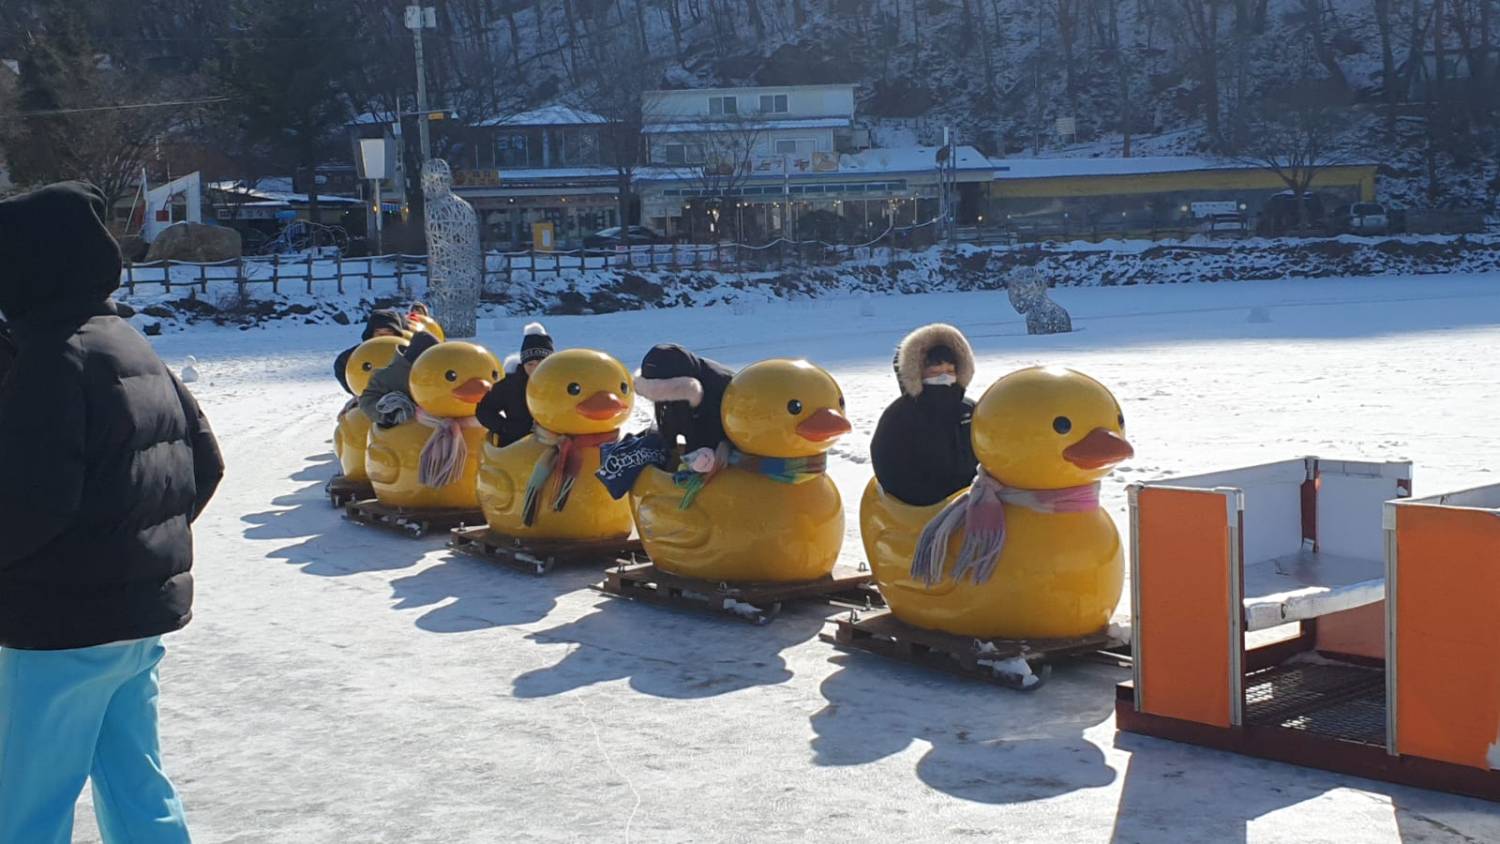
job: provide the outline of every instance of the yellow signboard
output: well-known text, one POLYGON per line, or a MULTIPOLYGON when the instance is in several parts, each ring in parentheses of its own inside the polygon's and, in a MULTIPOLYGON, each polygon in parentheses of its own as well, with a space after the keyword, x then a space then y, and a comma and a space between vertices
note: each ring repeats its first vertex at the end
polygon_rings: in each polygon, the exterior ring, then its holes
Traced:
POLYGON ((543 252, 551 252, 555 249, 554 230, 554 224, 549 222, 532 223, 533 239, 533 250, 543 252))

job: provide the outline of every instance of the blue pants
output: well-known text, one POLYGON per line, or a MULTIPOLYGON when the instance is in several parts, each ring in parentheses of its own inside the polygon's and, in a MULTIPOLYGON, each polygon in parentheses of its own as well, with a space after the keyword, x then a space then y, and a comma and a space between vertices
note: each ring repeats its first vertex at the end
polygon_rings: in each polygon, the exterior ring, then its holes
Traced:
POLYGON ((159 636, 140 641, 61 651, 31 651, 0 648, 0 844, 68 844, 71 838, 76 802, 86 779, 91 779, 96 817, 104 841, 143 844, 190 841, 179 796, 161 768, 158 737, 157 666, 164 652, 159 636))

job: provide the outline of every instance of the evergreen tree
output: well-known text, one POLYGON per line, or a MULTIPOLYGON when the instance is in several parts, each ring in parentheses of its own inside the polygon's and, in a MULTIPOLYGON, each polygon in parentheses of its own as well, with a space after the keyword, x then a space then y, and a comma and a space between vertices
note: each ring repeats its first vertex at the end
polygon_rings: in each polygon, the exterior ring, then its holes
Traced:
POLYGON ((310 219, 318 220, 316 168, 337 145, 351 112, 345 94, 348 80, 369 57, 361 47, 359 21, 353 16, 351 4, 334 0, 240 0, 235 7, 235 24, 240 36, 233 41, 222 75, 222 85, 230 99, 227 109, 236 119, 248 145, 262 148, 271 160, 307 176, 310 219))
POLYGON ((111 205, 135 186, 149 153, 182 113, 166 107, 143 107, 163 99, 172 100, 190 89, 186 84, 170 88, 95 49, 88 35, 87 22, 79 6, 58 3, 46 6, 22 42, 17 61, 20 73, 0 124, 0 139, 13 179, 20 185, 33 186, 69 179, 85 180, 99 187, 111 205))

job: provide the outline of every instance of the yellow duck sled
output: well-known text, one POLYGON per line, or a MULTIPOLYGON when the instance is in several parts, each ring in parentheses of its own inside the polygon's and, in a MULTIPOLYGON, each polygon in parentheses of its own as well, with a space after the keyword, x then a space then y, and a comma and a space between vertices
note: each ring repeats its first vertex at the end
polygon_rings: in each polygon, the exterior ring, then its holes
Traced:
POLYGON ((667 573, 704 580, 731 582, 785 582, 814 580, 832 573, 843 540, 844 518, 839 491, 823 471, 825 453, 837 438, 850 430, 840 388, 827 372, 803 360, 770 360, 750 365, 735 375, 725 392, 720 416, 733 449, 728 463, 696 488, 701 477, 681 487, 671 473, 647 467, 632 489, 631 502, 641 540, 654 565, 667 573))
POLYGON ((600 468, 600 445, 614 441, 631 412, 633 397, 632 380, 624 365, 605 353, 586 349, 570 349, 554 353, 541 362, 527 383, 526 402, 537 427, 534 433, 502 448, 486 440, 478 480, 478 498, 491 531, 513 537, 543 540, 601 541, 627 538, 633 529, 629 502, 613 499, 594 475, 600 468))
POLYGON ((346 382, 356 398, 350 401, 339 415, 333 441, 335 453, 339 460, 343 477, 349 482, 369 482, 365 463, 367 442, 372 422, 357 404, 357 397, 365 390, 374 371, 387 366, 408 342, 403 338, 383 335, 364 342, 350 355, 345 368, 346 382))
POLYGON ((1009 374, 990 387, 974 408, 971 437, 981 471, 974 486, 936 505, 915 508, 888 496, 872 478, 861 501, 861 538, 881 592, 895 617, 913 626, 983 639, 1068 638, 1092 634, 1106 627, 1120 597, 1123 581, 1123 549, 1113 520, 1098 505, 1098 483, 1115 464, 1134 455, 1124 436, 1124 417, 1114 396, 1100 382, 1074 370, 1036 367, 1009 374), (976 522, 980 527, 971 538, 968 528, 976 522))
POLYGON ((418 418, 387 429, 372 425, 366 456, 366 469, 381 505, 419 510, 478 509, 476 479, 485 431, 474 418, 476 404, 486 395, 500 375, 499 364, 490 352, 473 343, 444 342, 425 350, 412 366, 408 385, 412 399, 420 410, 418 418))

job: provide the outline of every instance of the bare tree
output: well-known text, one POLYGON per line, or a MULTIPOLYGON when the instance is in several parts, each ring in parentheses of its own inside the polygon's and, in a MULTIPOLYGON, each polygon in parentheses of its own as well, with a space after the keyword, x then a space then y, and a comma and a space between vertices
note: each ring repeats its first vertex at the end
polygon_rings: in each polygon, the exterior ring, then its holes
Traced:
POLYGON ((1207 133, 1215 146, 1222 146, 1223 140, 1220 125, 1219 61, 1221 30, 1220 13, 1224 0, 1177 0, 1184 24, 1180 32, 1191 54, 1200 83, 1207 133))
MULTIPOLYGON (((757 155, 757 149, 764 135, 764 124, 757 116, 742 116, 697 125, 692 132, 679 133, 673 142, 683 144, 684 156, 681 163, 670 163, 679 178, 693 186, 697 201, 686 203, 685 215, 700 218, 708 224, 709 232, 721 233, 720 217, 739 194, 740 189, 761 165, 774 164, 775 156, 762 157, 757 155)), ((797 162, 788 161, 784 166, 795 167, 797 162)))
POLYGON ((137 184, 156 143, 187 117, 183 106, 152 105, 188 101, 201 89, 192 79, 170 86, 97 57, 76 21, 53 19, 51 29, 31 34, 18 60, 20 72, 14 91, 0 105, 0 149, 4 149, 13 180, 24 186, 77 178, 98 186, 111 206, 137 184))
POLYGON ((1337 82, 1321 81, 1300 85, 1282 96, 1269 98, 1264 103, 1252 127, 1251 138, 1242 157, 1243 161, 1259 166, 1275 174, 1294 196, 1298 209, 1298 229, 1301 234, 1307 234, 1310 227, 1306 197, 1319 173, 1326 168, 1352 162, 1354 156, 1341 134, 1348 121, 1343 111, 1331 104, 1338 101, 1331 95, 1337 88, 1337 82))
POLYGON ((1071 106, 1076 105, 1077 88, 1076 83, 1074 53, 1078 23, 1078 0, 1052 0, 1050 7, 1054 14, 1060 43, 1062 48, 1065 76, 1065 89, 1071 106))
POLYGON ((660 63, 636 47, 638 43, 619 32, 601 33, 595 37, 588 69, 590 82, 577 96, 579 106, 604 118, 606 122, 599 129, 600 148, 604 162, 616 170, 618 213, 621 227, 627 226, 630 221, 634 174, 642 159, 643 145, 642 129, 644 100, 647 92, 660 86, 660 63))

